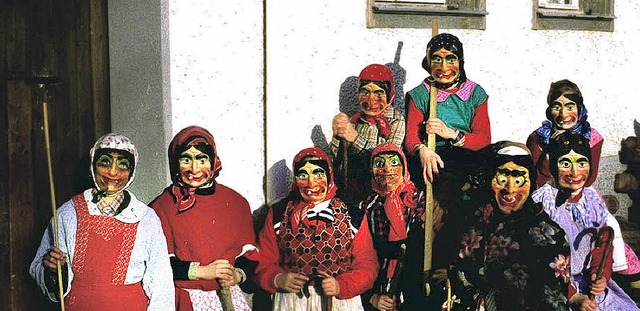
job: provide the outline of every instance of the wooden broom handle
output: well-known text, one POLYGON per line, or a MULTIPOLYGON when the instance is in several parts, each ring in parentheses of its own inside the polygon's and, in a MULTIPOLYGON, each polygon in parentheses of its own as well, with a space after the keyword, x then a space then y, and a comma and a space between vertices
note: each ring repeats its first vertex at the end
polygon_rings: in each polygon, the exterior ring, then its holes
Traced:
MULTIPOLYGON (((424 260, 423 269, 425 278, 428 278, 432 265, 433 229, 434 197, 433 199, 433 184, 427 180, 425 182, 426 189, 425 190, 426 199, 425 222, 424 260)), ((429 114, 429 118, 433 118, 436 117, 436 111, 437 99, 436 101, 437 90, 433 82, 430 89, 429 114)), ((435 151, 435 134, 428 134, 427 139, 427 147, 431 150, 435 151)), ((432 19, 432 38, 438 34, 438 19, 432 19)), ((428 295, 430 294, 430 290, 427 279, 425 279, 425 289, 428 295)))
MULTIPOLYGON (((54 246, 59 249, 59 241, 58 230, 57 213, 54 180, 52 166, 50 140, 49 132, 47 100, 43 101, 43 111, 44 127, 46 151, 47 158, 50 192, 51 203, 53 218, 52 216, 54 236, 54 246)), ((62 311, 65 311, 64 300, 64 287, 62 275, 61 264, 59 260, 56 260, 60 306, 62 311)))

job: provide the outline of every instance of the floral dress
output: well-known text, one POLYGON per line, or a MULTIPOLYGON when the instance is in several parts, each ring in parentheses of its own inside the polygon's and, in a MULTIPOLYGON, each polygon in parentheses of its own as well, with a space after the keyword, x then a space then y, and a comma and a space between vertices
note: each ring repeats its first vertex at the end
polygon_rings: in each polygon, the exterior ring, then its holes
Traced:
POLYGON ((503 214, 494 203, 489 203, 475 211, 467 222, 467 228, 459 239, 459 247, 458 260, 449 272, 452 286, 452 293, 456 296, 452 306, 452 310, 474 310, 478 309, 491 310, 567 310, 567 294, 569 274, 567 263, 570 251, 569 246, 564 237, 564 231, 544 213, 539 206, 528 201, 522 209, 510 215, 503 214))

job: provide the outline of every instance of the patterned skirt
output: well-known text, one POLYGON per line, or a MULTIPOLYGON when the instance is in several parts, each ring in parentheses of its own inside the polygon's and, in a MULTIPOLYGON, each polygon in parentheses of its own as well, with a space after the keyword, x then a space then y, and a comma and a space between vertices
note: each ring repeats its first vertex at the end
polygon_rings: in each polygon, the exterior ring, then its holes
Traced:
MULTIPOLYGON (((205 291, 193 289, 183 289, 188 291, 192 305, 192 309, 195 311, 205 311, 209 310, 222 311, 223 309, 222 304, 218 295, 217 291, 205 291)), ((234 310, 237 311, 251 311, 244 294, 238 285, 230 287, 234 310)))

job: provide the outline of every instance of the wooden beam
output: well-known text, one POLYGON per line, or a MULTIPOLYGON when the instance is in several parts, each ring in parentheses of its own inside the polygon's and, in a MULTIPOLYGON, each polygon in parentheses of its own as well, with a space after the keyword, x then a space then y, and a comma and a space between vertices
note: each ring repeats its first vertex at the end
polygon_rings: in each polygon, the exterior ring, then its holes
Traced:
MULTIPOLYGON (((8 152, 8 131, 3 129, 7 129, 8 116, 7 93, 7 75, 8 69, 6 60, 8 57, 8 52, 7 48, 9 37, 9 17, 12 11, 8 10, 9 4, 5 1, 0 1, 0 42, 4 42, 4 48, 0 48, 0 83, 0 176, 8 176, 9 167, 8 152)), ((10 292, 9 285, 11 280, 10 276, 9 257, 10 253, 9 236, 9 218, 8 199, 9 195, 8 188, 9 182, 8 178, 0 178, 0 309, 8 309, 8 305, 10 301, 10 292)))
POLYGON ((8 159, 10 164, 8 177, 9 183, 8 215, 10 220, 8 240, 10 248, 9 253, 10 284, 11 288, 10 297, 10 307, 17 307, 20 303, 20 309, 31 310, 30 306, 23 303, 28 303, 33 292, 26 290, 32 287, 33 282, 27 272, 30 263, 35 253, 34 239, 37 235, 34 231, 34 206, 32 182, 33 170, 31 123, 32 116, 31 87, 23 82, 8 82, 8 109, 11 113, 8 123, 8 159))
MULTIPOLYGON (((107 13, 108 9, 106 0, 90 0, 90 43, 91 73, 92 97, 93 127, 94 139, 81 145, 88 147, 92 145, 95 139, 111 130, 110 111, 110 82, 108 32, 107 13)), ((89 129, 82 129, 86 131, 89 129)))

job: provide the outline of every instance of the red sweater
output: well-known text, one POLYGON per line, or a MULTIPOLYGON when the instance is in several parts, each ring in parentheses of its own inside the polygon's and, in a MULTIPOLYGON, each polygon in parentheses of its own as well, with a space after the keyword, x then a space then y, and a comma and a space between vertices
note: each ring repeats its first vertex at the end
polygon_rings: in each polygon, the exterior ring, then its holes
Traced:
MULTIPOLYGON (((235 191, 218 183, 214 193, 209 195, 201 195, 195 194, 196 202, 194 207, 179 213, 169 187, 150 204, 160 218, 167 241, 169 254, 174 254, 181 261, 199 262, 204 265, 219 259, 226 259, 233 265, 237 256, 241 253, 243 246, 256 244, 250 207, 246 199, 235 191)), ((198 289, 208 291, 220 289, 217 280, 176 280, 175 285, 179 288, 198 289)))

